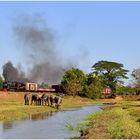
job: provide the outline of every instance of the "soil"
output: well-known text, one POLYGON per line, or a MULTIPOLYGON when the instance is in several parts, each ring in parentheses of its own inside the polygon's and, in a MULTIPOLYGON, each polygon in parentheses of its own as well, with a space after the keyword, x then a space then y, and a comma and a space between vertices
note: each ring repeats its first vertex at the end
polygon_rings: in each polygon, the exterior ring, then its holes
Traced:
MULTIPOLYGON (((11 101, 24 101, 24 94, 27 92, 10 92, 0 91, 0 100, 11 101)), ((42 95, 44 93, 37 93, 38 95, 42 95)), ((53 93, 46 93, 50 95, 53 93)), ((31 94, 34 94, 34 92, 31 92, 31 94)))

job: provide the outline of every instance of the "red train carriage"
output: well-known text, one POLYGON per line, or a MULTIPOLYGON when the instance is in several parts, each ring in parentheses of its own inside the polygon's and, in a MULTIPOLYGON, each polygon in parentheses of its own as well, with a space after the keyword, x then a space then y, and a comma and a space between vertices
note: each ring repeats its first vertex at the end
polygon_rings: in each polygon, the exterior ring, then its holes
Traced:
POLYGON ((28 91, 37 91, 38 89, 38 84, 34 83, 25 83, 25 90, 28 91))
POLYGON ((38 87, 37 92, 55 92, 55 89, 51 88, 39 88, 38 87))
POLYGON ((106 98, 110 97, 112 92, 111 88, 104 88, 102 92, 105 98, 106 98))

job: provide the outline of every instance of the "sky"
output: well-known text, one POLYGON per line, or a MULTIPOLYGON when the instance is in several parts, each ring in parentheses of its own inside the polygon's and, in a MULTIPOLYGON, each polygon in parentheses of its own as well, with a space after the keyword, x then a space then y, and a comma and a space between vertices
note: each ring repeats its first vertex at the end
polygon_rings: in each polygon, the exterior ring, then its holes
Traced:
POLYGON ((0 1, 0 66, 0 75, 2 75, 2 67, 9 59, 16 67, 20 62, 25 70, 28 64, 24 60, 22 56, 22 52, 18 48, 19 44, 17 42, 13 33, 13 27, 14 23, 18 21, 24 15, 33 15, 38 14, 42 15, 45 19, 48 27, 52 30, 55 36, 55 44, 57 48, 58 52, 62 57, 62 59, 66 59, 68 61, 74 60, 78 62, 77 67, 81 69, 86 73, 91 72, 92 65, 101 60, 114 61, 123 64, 125 69, 130 70, 129 76, 134 68, 139 68, 140 66, 139 56, 140 50, 140 1, 134 2, 111 1, 105 2, 98 1, 100 2, 90 1, 89 2, 83 1, 79 2, 73 1, 70 2, 66 1, 56 1, 50 2, 52 1, 24 2, 17 1, 13 2, 4 2, 0 1))

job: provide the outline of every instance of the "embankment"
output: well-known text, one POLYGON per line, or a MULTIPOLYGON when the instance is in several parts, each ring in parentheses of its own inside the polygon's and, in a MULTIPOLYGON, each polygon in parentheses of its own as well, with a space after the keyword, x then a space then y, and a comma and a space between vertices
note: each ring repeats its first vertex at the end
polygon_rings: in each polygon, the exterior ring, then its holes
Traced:
MULTIPOLYGON (((115 105, 108 107, 103 111, 91 114, 87 117, 87 121, 84 129, 81 130, 81 139, 104 139, 140 139, 140 101, 136 100, 132 100, 132 98, 130 99, 128 97, 124 99, 129 99, 129 100, 117 101, 117 103, 115 105)), ((138 97, 137 98, 133 98, 133 99, 137 99, 138 97)))

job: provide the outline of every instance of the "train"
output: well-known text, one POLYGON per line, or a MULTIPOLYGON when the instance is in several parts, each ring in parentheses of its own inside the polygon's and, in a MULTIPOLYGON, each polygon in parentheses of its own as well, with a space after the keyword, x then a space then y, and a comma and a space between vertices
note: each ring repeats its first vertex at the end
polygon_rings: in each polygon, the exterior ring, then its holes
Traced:
MULTIPOLYGON (((51 87, 47 88, 41 88, 37 83, 31 82, 23 82, 11 81, 13 82, 9 81, 7 82, 3 82, 3 88, 1 90, 5 91, 9 91, 22 92, 49 92, 60 93, 64 93, 62 86, 60 84, 56 85, 52 85, 51 87)), ((108 88, 104 88, 102 92, 102 93, 105 98, 109 98, 110 97, 112 92, 111 88, 107 87, 108 88)))
POLYGON ((23 92, 21 91, 26 92, 26 91, 31 92, 61 92, 61 88, 60 87, 62 86, 58 85, 53 85, 49 88, 40 88, 38 84, 37 83, 29 82, 21 82, 13 81, 9 81, 7 82, 3 82, 3 86, 2 90, 5 91, 19 91, 23 92))

